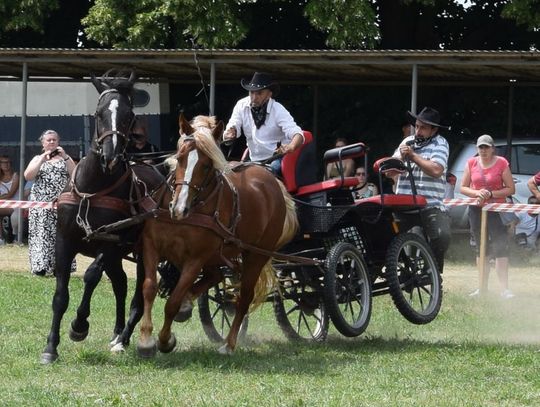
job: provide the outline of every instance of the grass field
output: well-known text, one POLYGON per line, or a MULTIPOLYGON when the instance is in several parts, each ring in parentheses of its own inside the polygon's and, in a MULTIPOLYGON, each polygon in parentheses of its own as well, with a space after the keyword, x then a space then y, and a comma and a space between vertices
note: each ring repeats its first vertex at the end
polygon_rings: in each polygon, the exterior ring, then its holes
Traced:
MULTIPOLYGON (((372 320, 366 332, 359 338, 344 338, 332 328, 327 342, 320 344, 287 342, 274 320, 270 304, 266 304, 251 316, 248 337, 233 356, 218 355, 215 345, 205 337, 195 312, 191 322, 173 325, 179 344, 175 352, 148 360, 139 359, 133 345, 122 355, 113 355, 108 350, 113 318, 113 297, 110 285, 105 278, 96 291, 93 302, 89 337, 82 343, 71 342, 67 336, 67 330, 81 296, 82 278, 73 278, 71 282, 71 303, 62 324, 62 341, 59 348, 60 358, 54 365, 42 366, 39 361, 50 325, 51 301, 55 279, 32 277, 27 271, 27 253, 25 247, 3 246, 0 250, 0 360, 0 406, 94 405, 119 406, 263 406, 358 406, 362 405, 467 406, 499 406, 540 405, 540 270, 535 259, 516 258, 510 272, 510 284, 517 297, 506 301, 498 297, 498 285, 493 275, 490 284, 491 294, 481 299, 470 299, 467 294, 476 287, 476 273, 468 255, 457 246, 452 252, 444 276, 444 294, 442 310, 436 320, 425 326, 410 325, 397 311, 387 296, 374 298, 372 320)), ((156 330, 160 328, 163 300, 157 298, 154 315, 156 330)), ((79 270, 90 260, 80 257, 79 270)), ((135 282, 130 279, 130 294, 135 282)))

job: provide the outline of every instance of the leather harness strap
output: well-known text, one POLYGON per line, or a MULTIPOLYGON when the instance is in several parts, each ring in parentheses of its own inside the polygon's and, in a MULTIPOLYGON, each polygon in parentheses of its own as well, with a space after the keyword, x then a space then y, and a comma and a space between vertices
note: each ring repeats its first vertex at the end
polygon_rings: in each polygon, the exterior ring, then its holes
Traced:
POLYGON ((210 230, 223 239, 225 244, 230 243, 241 249, 264 255, 280 260, 289 261, 300 264, 309 265, 320 265, 321 261, 304 257, 283 254, 278 252, 266 250, 244 242, 235 236, 228 230, 216 222, 212 215, 197 213, 190 213, 188 217, 178 220, 171 219, 169 214, 162 210, 158 214, 160 222, 165 220, 170 223, 199 227, 210 230))
MULTIPOLYGON (((111 209, 122 213, 127 216, 131 215, 129 203, 125 200, 119 198, 107 196, 101 196, 97 197, 90 198, 90 203, 91 207, 96 208, 111 209)), ((60 195, 57 200, 57 205, 72 205, 77 206, 81 203, 81 199, 78 195, 77 196, 73 190, 69 192, 65 192, 60 195)))

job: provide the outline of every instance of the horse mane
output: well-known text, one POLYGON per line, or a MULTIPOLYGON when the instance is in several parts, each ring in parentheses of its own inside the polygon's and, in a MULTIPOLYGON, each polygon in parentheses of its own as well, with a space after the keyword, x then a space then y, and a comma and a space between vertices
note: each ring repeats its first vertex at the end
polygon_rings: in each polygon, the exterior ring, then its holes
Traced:
POLYGON ((224 155, 213 137, 212 132, 217 125, 215 116, 206 116, 200 115, 195 117, 194 117, 190 124, 195 129, 195 133, 192 135, 195 139, 198 148, 210 158, 215 169, 222 172, 228 168, 228 163, 224 155))

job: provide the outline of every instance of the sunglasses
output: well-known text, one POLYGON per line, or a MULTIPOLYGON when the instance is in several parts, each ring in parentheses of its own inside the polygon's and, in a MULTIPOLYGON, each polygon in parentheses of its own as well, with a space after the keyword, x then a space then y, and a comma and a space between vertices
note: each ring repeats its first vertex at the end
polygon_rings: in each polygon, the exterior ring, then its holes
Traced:
POLYGON ((357 172, 356 175, 358 176, 362 175, 363 176, 367 175, 363 172, 357 172))
POLYGON ((10 161, 0 161, 0 164, 10 164, 10 161))

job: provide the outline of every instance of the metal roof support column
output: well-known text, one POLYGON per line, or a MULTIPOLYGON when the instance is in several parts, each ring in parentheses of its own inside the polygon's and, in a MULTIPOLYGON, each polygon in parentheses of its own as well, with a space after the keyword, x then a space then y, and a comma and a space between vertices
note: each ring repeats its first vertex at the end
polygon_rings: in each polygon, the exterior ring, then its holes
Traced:
POLYGON ((312 133, 315 140, 318 135, 318 114, 319 108, 318 110, 319 96, 319 85, 315 84, 312 85, 313 93, 313 112, 312 133))
POLYGON ((508 103, 508 112, 507 135, 507 144, 508 148, 507 149, 508 153, 506 158, 507 158, 510 164, 512 156, 511 151, 513 127, 513 116, 514 94, 514 82, 512 79, 509 84, 508 103))
MULTIPOLYGON (((22 78, 22 93, 21 116, 20 152, 19 161, 19 179, 18 200, 24 200, 24 187, 25 183, 24 172, 25 167, 26 133, 27 99, 28 66, 26 62, 23 63, 22 78)), ((21 244, 23 236, 23 226, 22 211, 18 208, 17 211, 18 222, 17 239, 18 243, 21 244)))
POLYGON ((413 64, 412 68, 412 72, 411 93, 411 105, 410 109, 411 113, 416 114, 417 102, 417 95, 418 73, 418 68, 417 64, 413 64))
POLYGON ((209 112, 210 116, 214 116, 215 106, 215 87, 216 71, 215 64, 213 61, 210 66, 210 93, 209 108, 209 112))

